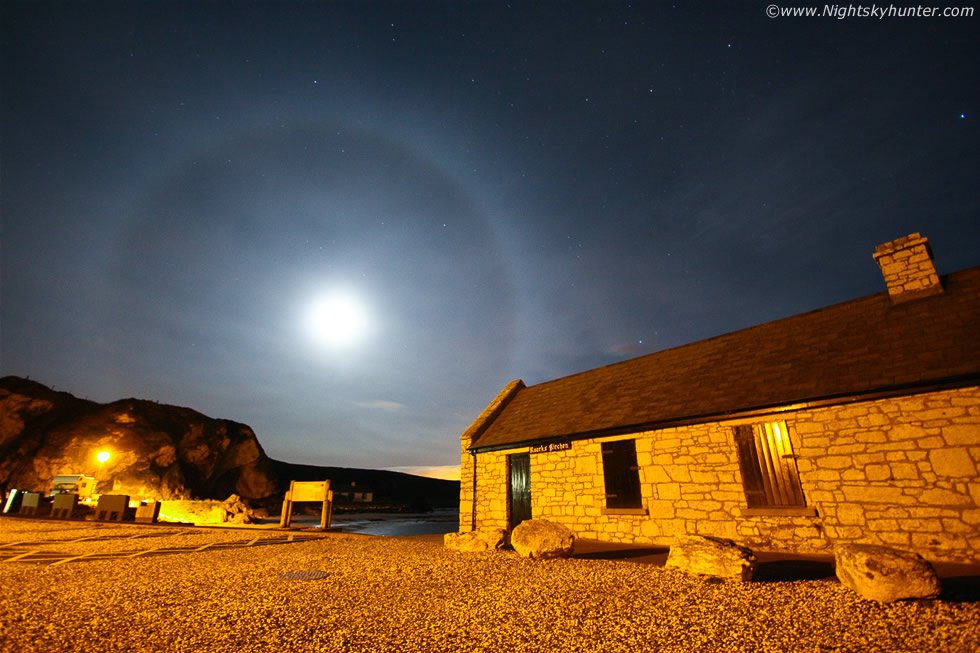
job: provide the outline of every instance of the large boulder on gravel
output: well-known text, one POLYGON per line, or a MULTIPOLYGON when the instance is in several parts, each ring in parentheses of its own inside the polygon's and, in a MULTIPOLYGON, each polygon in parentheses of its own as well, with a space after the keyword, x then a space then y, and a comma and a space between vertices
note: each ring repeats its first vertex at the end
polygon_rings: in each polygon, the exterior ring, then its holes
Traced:
POLYGON ((444 534, 444 545, 448 548, 462 552, 481 552, 498 549, 504 546, 506 531, 502 529, 490 529, 467 532, 453 532, 444 534))
POLYGON ((745 581, 751 580, 757 567, 757 559, 752 551, 727 539, 696 535, 680 537, 671 547, 665 566, 677 568, 689 574, 710 576, 728 580, 745 581))
POLYGON ((222 507, 225 512, 224 519, 225 523, 252 524, 256 522, 256 516, 251 507, 236 494, 232 494, 223 502, 222 507))
POLYGON ((935 598, 939 595, 941 588, 936 572, 930 563, 916 553, 901 551, 882 546, 861 544, 846 544, 835 547, 836 574, 841 584, 853 590, 864 598, 884 602, 915 598, 935 598))
POLYGON ((571 530, 562 525, 539 519, 540 520, 526 520, 513 529, 510 539, 512 547, 523 557, 540 558, 562 558, 570 556, 573 550, 575 537, 571 530))

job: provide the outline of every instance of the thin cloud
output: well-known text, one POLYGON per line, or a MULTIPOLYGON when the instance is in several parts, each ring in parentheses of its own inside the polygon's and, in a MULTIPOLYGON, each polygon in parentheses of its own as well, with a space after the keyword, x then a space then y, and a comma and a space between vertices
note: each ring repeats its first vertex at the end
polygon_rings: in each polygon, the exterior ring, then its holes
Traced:
POLYGON ((387 412, 396 412, 407 408, 404 404, 392 401, 378 399, 380 400, 364 401, 358 401, 352 402, 357 406, 370 409, 381 410, 387 412))

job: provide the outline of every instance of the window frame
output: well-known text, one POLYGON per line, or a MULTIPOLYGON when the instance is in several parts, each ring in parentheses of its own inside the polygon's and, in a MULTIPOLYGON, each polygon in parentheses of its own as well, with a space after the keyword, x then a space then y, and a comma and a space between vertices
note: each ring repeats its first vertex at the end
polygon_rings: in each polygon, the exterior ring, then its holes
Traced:
POLYGON ((635 438, 600 442, 600 452, 602 463, 604 486, 604 514, 646 514, 643 504, 642 490, 637 462, 635 438))
POLYGON ((779 420, 734 426, 733 435, 746 505, 742 511, 742 515, 784 515, 815 514, 812 508, 808 508, 803 490, 792 442, 785 421, 779 420))

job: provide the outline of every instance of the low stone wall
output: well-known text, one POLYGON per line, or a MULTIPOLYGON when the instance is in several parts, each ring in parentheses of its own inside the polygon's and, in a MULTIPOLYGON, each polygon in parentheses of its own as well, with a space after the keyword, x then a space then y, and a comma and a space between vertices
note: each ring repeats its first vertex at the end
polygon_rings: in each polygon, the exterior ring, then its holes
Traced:
POLYGON ((212 524, 225 522, 225 512, 221 501, 168 500, 161 502, 159 521, 187 522, 197 524, 212 524))
POLYGON ((159 521, 186 522, 197 524, 252 523, 254 519, 252 510, 237 495, 233 495, 224 501, 210 500, 166 500, 161 502, 159 521))
MULTIPOLYGON (((680 427, 607 438, 574 441, 570 450, 531 454, 532 516, 569 526, 578 537, 605 541, 668 544, 681 535, 704 535, 728 538, 760 550, 789 550, 804 553, 828 553, 835 543, 854 542, 913 549, 930 560, 980 563, 980 387, 967 388, 812 409, 780 412, 770 416, 680 427), (736 425, 785 420, 796 457, 802 489, 812 515, 748 515, 733 431, 736 425), (620 514, 606 510, 600 441, 635 439, 644 514, 620 514)), ((528 452, 526 447, 483 453, 476 456, 476 525, 479 529, 508 527, 508 454, 528 452)), ((464 481, 462 492, 471 497, 471 487, 464 481)), ((467 512, 461 511, 461 524, 468 522, 467 512)))

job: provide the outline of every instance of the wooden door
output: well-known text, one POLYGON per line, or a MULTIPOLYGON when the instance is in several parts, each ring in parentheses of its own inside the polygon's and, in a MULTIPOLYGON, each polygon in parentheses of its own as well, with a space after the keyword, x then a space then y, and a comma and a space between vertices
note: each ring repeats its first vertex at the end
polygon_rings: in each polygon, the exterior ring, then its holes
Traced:
POLYGON ((530 456, 527 452, 522 454, 513 454, 508 457, 509 465, 509 473, 510 527, 513 528, 525 520, 531 519, 531 493, 530 470, 530 456))

